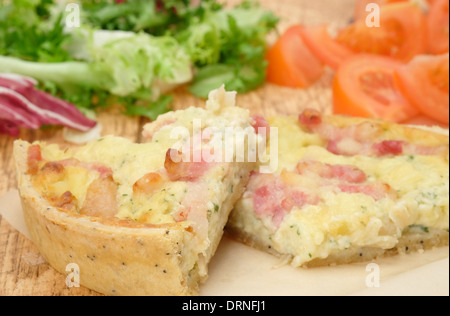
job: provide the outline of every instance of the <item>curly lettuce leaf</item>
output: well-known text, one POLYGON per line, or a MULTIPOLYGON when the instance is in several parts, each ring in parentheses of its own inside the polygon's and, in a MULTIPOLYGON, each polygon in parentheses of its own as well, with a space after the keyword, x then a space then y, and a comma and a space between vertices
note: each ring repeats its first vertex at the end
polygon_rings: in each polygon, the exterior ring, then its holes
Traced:
POLYGON ((50 8, 53 4, 53 0, 18 0, 10 1, 0 0, 0 55, 17 57, 26 60, 44 62, 58 62, 72 60, 69 54, 64 47, 70 40, 70 35, 66 34, 62 23, 63 13, 51 17, 50 8))
POLYGON ((247 2, 239 6, 228 10, 206 13, 204 21, 199 21, 177 36, 179 40, 199 69, 189 90, 196 96, 206 98, 210 90, 216 89, 224 83, 228 90, 233 90, 243 93, 253 90, 265 82, 267 64, 265 57, 267 49, 266 38, 267 34, 275 28, 279 20, 272 13, 256 5, 247 2))

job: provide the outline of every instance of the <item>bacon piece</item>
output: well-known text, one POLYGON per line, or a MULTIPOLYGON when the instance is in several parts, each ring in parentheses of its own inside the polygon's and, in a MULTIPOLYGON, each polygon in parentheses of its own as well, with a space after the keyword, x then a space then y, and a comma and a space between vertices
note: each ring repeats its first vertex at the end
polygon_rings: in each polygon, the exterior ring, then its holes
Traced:
POLYGON ((289 202, 285 202, 283 207, 283 202, 281 199, 284 192, 274 185, 270 186, 266 186, 259 187, 253 194, 253 203, 255 208, 255 212, 257 216, 261 217, 266 216, 270 216, 272 221, 276 227, 279 227, 284 218, 287 213, 284 207, 288 208, 290 207, 289 202))
POLYGON ((401 155, 403 152, 403 145, 406 143, 403 141, 389 140, 378 143, 377 143, 372 146, 372 149, 375 155, 380 156, 395 155, 401 155))
POLYGON ((55 207, 71 212, 76 212, 77 208, 78 202, 75 196, 69 191, 67 191, 58 198, 55 199, 55 198, 51 200, 51 204, 55 207))
MULTIPOLYGON (((355 166, 349 165, 336 165, 326 164, 316 161, 301 161, 297 166, 297 170, 299 174, 314 173, 325 179, 336 179, 342 181, 338 184, 338 188, 343 192, 351 194, 356 193, 360 193, 368 195, 372 197, 376 200, 379 200, 386 197, 394 197, 396 194, 388 184, 382 183, 364 184, 367 180, 367 176, 362 170, 355 166)), ((313 204, 313 201, 309 201, 308 204, 313 204)), ((328 184, 325 182, 320 185, 328 184)))
POLYGON ((41 147, 38 145, 31 145, 28 149, 27 156, 28 154, 27 160, 28 164, 28 168, 27 173, 31 175, 36 175, 39 170, 39 164, 43 159, 42 160, 41 147))
POLYGON ((261 187, 254 191, 253 196, 253 200, 255 208, 256 214, 260 216, 270 214, 274 212, 278 206, 279 201, 277 191, 273 188, 266 185, 261 187))
POLYGON ((334 178, 346 181, 352 183, 361 183, 366 181, 367 177, 365 173, 357 167, 349 165, 335 165, 331 166, 331 178, 334 178))
POLYGON ((418 146, 410 144, 404 144, 403 149, 403 154, 408 155, 422 155, 426 156, 433 155, 439 155, 448 154, 449 148, 448 150, 448 146, 437 146, 433 147, 425 146, 418 146))
POLYGON ((165 179, 160 175, 162 174, 152 172, 145 175, 136 182, 133 186, 133 192, 136 193, 142 193, 148 195, 152 194, 156 191, 161 190, 165 182, 165 179))
POLYGON ((111 176, 103 178, 101 177, 92 182, 87 191, 86 199, 85 200, 83 206, 80 211, 81 214, 94 217, 110 218, 115 216, 118 211, 117 194, 117 185, 111 176))
POLYGON ((279 228, 285 217, 288 213, 284 208, 277 207, 274 212, 272 217, 272 221, 275 226, 275 227, 279 228))
POLYGON ((113 173, 112 169, 103 165, 99 163, 88 163, 80 162, 80 166, 86 169, 91 169, 89 170, 97 171, 100 175, 101 178, 106 178, 113 177, 113 173))
POLYGON ((98 172, 99 173, 101 178, 105 178, 112 177, 113 173, 112 169, 102 164, 95 162, 81 162, 77 159, 73 158, 69 158, 58 162, 60 164, 65 167, 71 166, 74 167, 82 167, 82 168, 98 172))
POLYGON ((361 183, 366 181, 367 177, 365 173, 361 170, 355 166, 349 165, 338 165, 324 164, 320 162, 316 161, 300 161, 297 166, 297 170, 299 174, 303 174, 307 172, 311 172, 316 174, 323 178, 332 179, 337 179, 345 181, 351 183, 361 183))
POLYGON ((307 109, 301 113, 299 117, 299 123, 307 127, 317 126, 322 124, 322 115, 319 111, 312 109, 307 109))
POLYGON ((166 157, 164 166, 166 170, 171 181, 196 181, 210 168, 211 164, 204 161, 198 162, 193 162, 193 157, 195 156, 195 152, 191 157, 191 161, 189 162, 182 161, 182 153, 175 149, 169 149, 166 154, 166 157))
POLYGON ((285 210, 289 212, 295 207, 301 208, 305 205, 308 204, 312 204, 314 203, 309 203, 310 199, 309 196, 304 193, 300 191, 293 191, 288 193, 286 198, 281 202, 281 205, 284 209, 285 210))
POLYGON ((338 147, 338 142, 336 141, 329 141, 326 148, 330 153, 337 155, 341 155, 341 152, 338 147))
POLYGON ((301 191, 293 190, 292 191, 286 187, 282 188, 275 185, 267 185, 259 188, 253 192, 253 202, 256 214, 261 217, 266 216, 270 216, 275 227, 279 227, 287 214, 291 212, 294 207, 302 208, 306 205, 315 205, 319 203, 318 199, 314 199, 301 191))
POLYGON ((342 192, 352 194, 361 193, 370 196, 377 201, 389 197, 394 198, 397 196, 396 192, 387 184, 378 182, 373 184, 356 185, 350 184, 339 184, 339 188, 342 192))
POLYGON ((266 216, 270 217, 275 227, 279 227, 285 216, 291 212, 294 207, 302 208, 306 205, 315 205, 319 203, 319 199, 285 185, 283 181, 277 176, 270 174, 264 174, 254 173, 251 177, 249 185, 250 190, 253 190, 252 196, 255 212, 257 216, 262 217, 266 216))
POLYGON ((61 163, 55 162, 49 162, 45 164, 41 170, 41 172, 46 173, 61 173, 64 171, 64 167, 61 163))
POLYGON ((255 130, 256 134, 269 138, 270 136, 270 128, 271 128, 269 123, 263 116, 259 115, 253 115, 251 118, 252 122, 252 126, 255 130))

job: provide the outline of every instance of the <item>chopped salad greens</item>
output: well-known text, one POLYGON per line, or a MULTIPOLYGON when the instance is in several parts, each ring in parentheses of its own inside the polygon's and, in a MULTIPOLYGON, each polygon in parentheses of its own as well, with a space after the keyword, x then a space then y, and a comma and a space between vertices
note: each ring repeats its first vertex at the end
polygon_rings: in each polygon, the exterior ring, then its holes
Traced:
POLYGON ((206 97, 210 91, 224 84, 226 88, 243 93, 255 89, 265 81, 266 71, 266 36, 277 27, 278 18, 271 12, 262 8, 257 4, 247 1, 233 8, 227 8, 215 0, 192 1, 184 0, 137 0, 115 1, 105 0, 69 1, 79 8, 80 27, 67 27, 68 16, 78 13, 67 10, 69 2, 49 0, 0 0, 0 73, 11 73, 36 79, 39 89, 72 103, 82 110, 105 106, 113 98, 124 101, 125 114, 154 118, 168 110, 172 99, 169 93, 179 85, 188 85, 190 92, 199 97, 206 97))

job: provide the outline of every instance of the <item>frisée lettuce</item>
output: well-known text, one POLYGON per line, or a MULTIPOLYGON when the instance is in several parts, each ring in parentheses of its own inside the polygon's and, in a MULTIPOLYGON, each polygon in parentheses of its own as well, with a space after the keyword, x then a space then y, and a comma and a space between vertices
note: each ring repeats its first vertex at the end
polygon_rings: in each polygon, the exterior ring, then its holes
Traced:
POLYGON ((168 110, 171 100, 167 94, 180 85, 187 84, 191 93, 199 97, 207 97, 208 93, 224 84, 227 89, 242 93, 255 89, 265 81, 266 69, 266 35, 275 29, 278 19, 273 13, 252 2, 246 1, 235 7, 226 7, 216 0, 200 0, 196 1, 180 0, 161 1, 157 0, 126 0, 122 1, 104 0, 69 1, 79 5, 81 26, 68 28, 65 22, 68 14, 64 0, 0 0, 0 73, 13 73, 33 78, 38 81, 38 87, 83 109, 94 110, 98 107, 108 105, 112 96, 123 105, 126 114, 144 116, 152 119, 168 110))

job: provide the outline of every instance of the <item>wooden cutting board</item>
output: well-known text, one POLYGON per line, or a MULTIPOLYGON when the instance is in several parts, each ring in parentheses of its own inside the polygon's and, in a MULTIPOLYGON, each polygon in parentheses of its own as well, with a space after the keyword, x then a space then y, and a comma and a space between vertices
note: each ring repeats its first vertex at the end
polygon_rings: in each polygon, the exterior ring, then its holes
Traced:
MULTIPOLYGON (((65 277, 57 272, 47 264, 33 244, 16 230, 0 216, 0 296, 21 295, 99 295, 83 287, 68 289, 65 284, 65 277)), ((331 113, 331 93, 330 86, 334 74, 329 70, 316 85, 308 89, 302 90, 278 87, 268 84, 251 93, 238 96, 238 105, 248 109, 252 112, 269 116, 277 114, 297 114, 305 108, 315 108, 327 113, 331 113)), ((276 13, 282 19, 279 28, 279 32, 283 32, 289 25, 299 23, 311 25, 326 23, 336 28, 347 24, 351 19, 355 0, 258 0, 262 5, 276 13)), ((103 135, 112 134, 125 137, 138 143, 141 139, 140 135, 143 125, 148 122, 144 119, 126 117, 121 114, 120 108, 110 108, 98 112, 99 121, 104 126, 103 135)), ((0 196, 17 186, 14 163, 12 156, 13 138, 0 135, 0 196)), ((43 131, 23 130, 19 138, 32 142, 38 140, 69 146, 62 138, 60 129, 55 128, 43 131)), ((186 89, 182 87, 175 92, 174 109, 181 109, 191 106, 203 106, 205 101, 197 99, 188 93, 186 89)), ((241 1, 237 0, 227 1, 230 6, 241 1)), ((268 41, 273 41, 277 35, 273 35, 268 41)))

